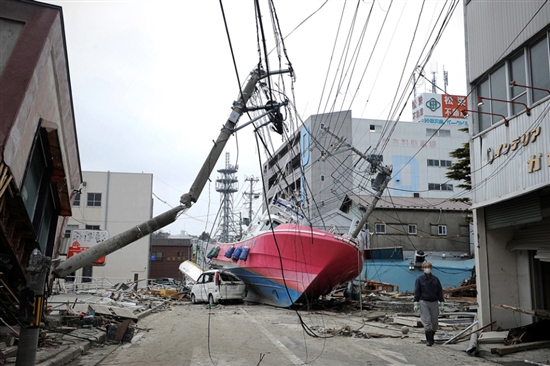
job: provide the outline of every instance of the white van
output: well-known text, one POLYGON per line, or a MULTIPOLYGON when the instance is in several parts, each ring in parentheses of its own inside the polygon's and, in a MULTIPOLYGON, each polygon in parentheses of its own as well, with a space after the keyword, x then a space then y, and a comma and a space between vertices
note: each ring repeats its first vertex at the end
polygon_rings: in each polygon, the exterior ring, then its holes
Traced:
POLYGON ((221 270, 210 270, 202 273, 193 286, 191 292, 191 299, 192 303, 205 302, 212 304, 228 300, 243 300, 247 294, 246 284, 232 273, 221 270))

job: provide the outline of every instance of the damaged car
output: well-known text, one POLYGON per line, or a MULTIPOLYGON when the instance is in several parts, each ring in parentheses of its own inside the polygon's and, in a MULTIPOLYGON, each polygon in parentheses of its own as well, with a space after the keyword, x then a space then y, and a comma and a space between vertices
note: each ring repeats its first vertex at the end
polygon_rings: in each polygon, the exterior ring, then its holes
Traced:
POLYGON ((205 302, 212 304, 232 300, 243 300, 247 294, 246 284, 236 276, 229 272, 221 270, 209 270, 201 274, 193 286, 191 292, 191 299, 192 303, 205 302))

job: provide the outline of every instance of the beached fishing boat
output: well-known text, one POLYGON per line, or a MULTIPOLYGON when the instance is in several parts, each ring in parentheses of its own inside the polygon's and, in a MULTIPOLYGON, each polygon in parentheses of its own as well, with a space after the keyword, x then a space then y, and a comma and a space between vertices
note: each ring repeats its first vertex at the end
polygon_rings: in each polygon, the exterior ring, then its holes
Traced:
POLYGON ((298 224, 299 216, 293 216, 281 209, 277 210, 275 205, 268 216, 262 220, 240 241, 232 243, 217 243, 207 256, 212 262, 213 267, 222 267, 238 276, 248 285, 248 295, 244 300, 248 301, 283 307, 314 302, 321 296, 329 293, 339 285, 353 280, 360 274, 363 267, 363 257, 361 246, 357 240, 298 224))

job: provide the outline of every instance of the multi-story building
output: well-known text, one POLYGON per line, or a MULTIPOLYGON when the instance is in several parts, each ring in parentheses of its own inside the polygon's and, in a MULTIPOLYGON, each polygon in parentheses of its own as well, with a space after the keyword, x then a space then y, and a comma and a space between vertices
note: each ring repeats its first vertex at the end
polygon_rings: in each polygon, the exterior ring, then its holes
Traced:
POLYGON ((469 110, 473 213, 476 243, 476 266, 478 282, 479 324, 485 325, 495 321, 494 328, 508 328, 528 324, 536 320, 533 316, 499 308, 492 305, 509 305, 527 310, 550 309, 550 185, 550 3, 543 0, 535 0, 526 2, 464 1, 467 65, 470 105, 475 106, 469 110))
MULTIPOLYGON (((0 201, 1 214, 0 223, 0 309, 3 321, 13 325, 19 323, 18 317, 19 291, 29 286, 30 279, 27 270, 31 253, 37 248, 43 255, 56 258, 67 218, 72 214, 71 201, 82 180, 72 98, 63 21, 61 7, 37 2, 11 1, 6 0, 1 2, 0 33, 0 201)), ((43 288, 40 283, 34 283, 35 289, 43 288)))
MULTIPOLYGON (((83 171, 83 182, 79 193, 75 197, 72 208, 73 214, 67 225, 62 253, 69 254, 71 245, 71 230, 93 230, 97 232, 107 232, 106 238, 115 236, 152 218, 153 207, 152 194, 153 174, 135 173, 97 172, 89 172, 83 171)), ((65 280, 73 280, 78 284, 84 284, 91 286, 108 286, 119 282, 134 281, 140 281, 138 286, 146 286, 146 280, 149 276, 149 253, 151 236, 147 235, 129 245, 110 254, 106 258, 104 265, 90 266, 84 267, 65 280)))
POLYGON ((180 236, 173 236, 160 232, 152 235, 150 261, 150 279, 167 278, 173 278, 177 279, 182 278, 182 274, 179 270, 179 265, 184 261, 192 259, 192 237, 183 231, 180 236))
POLYGON ((302 207, 307 216, 314 220, 342 207, 348 197, 373 194, 371 184, 376 172, 371 171, 371 164, 359 156, 353 149, 384 165, 393 166, 392 180, 385 194, 394 197, 414 197, 447 199, 465 197, 468 193, 458 187, 458 183, 446 177, 447 169, 456 161, 448 154, 468 141, 468 134, 460 130, 468 125, 465 119, 451 121, 445 117, 440 120, 427 119, 420 122, 389 122, 378 120, 353 118, 351 110, 311 116, 305 122, 302 128, 294 134, 288 142, 278 149, 264 165, 264 184, 269 201, 275 197, 294 198, 302 207))

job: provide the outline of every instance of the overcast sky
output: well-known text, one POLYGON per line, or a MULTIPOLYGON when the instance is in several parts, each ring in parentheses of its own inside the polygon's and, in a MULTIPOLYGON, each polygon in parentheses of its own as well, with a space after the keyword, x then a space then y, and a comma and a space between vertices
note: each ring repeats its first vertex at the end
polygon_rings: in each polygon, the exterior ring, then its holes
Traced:
MULTIPOLYGON (((153 173, 154 216, 179 204, 179 197, 189 189, 228 116, 239 89, 219 0, 99 1, 68 1, 50 1, 63 7, 63 13, 82 170, 141 173, 153 173)), ((273 0, 289 58, 296 73, 294 88, 297 110, 304 122, 310 115, 330 110, 322 100, 323 88, 331 62, 333 71, 342 56, 342 50, 356 10, 358 14, 351 48, 352 52, 370 11, 370 17, 353 80, 348 91, 332 96, 338 100, 334 110, 352 109, 354 117, 387 119, 394 98, 421 9, 422 16, 405 73, 405 80, 411 74, 426 43, 431 44, 429 35, 445 2, 433 0, 424 3, 420 0, 398 1, 367 1, 319 0, 273 0), (377 48, 373 47, 385 16, 390 11, 377 48)), ((425 72, 437 71, 438 84, 443 88, 443 66, 449 73, 448 93, 465 96, 466 90, 462 2, 460 2, 425 72)), ((224 9, 241 84, 259 60, 253 0, 223 1, 224 9)), ((213 183, 205 187, 198 202, 175 223, 163 229, 175 235, 184 230, 194 235, 210 230, 219 207, 220 197, 213 183)), ((225 151, 230 153, 233 165, 238 155, 240 190, 234 197, 236 210, 243 206, 242 189, 247 188, 244 177, 259 176, 259 165, 252 128, 244 128, 228 144, 225 151)), ((267 0, 260 0, 268 49, 273 49, 274 41, 267 0)), ((412 121, 410 99, 401 120, 412 121)), ((417 92, 430 91, 431 86, 423 82, 417 92)), ((223 168, 225 160, 225 152, 215 168, 223 168)), ((281 143, 280 135, 272 134, 273 143, 281 143)), ((244 115, 239 124, 248 120, 244 115)))

